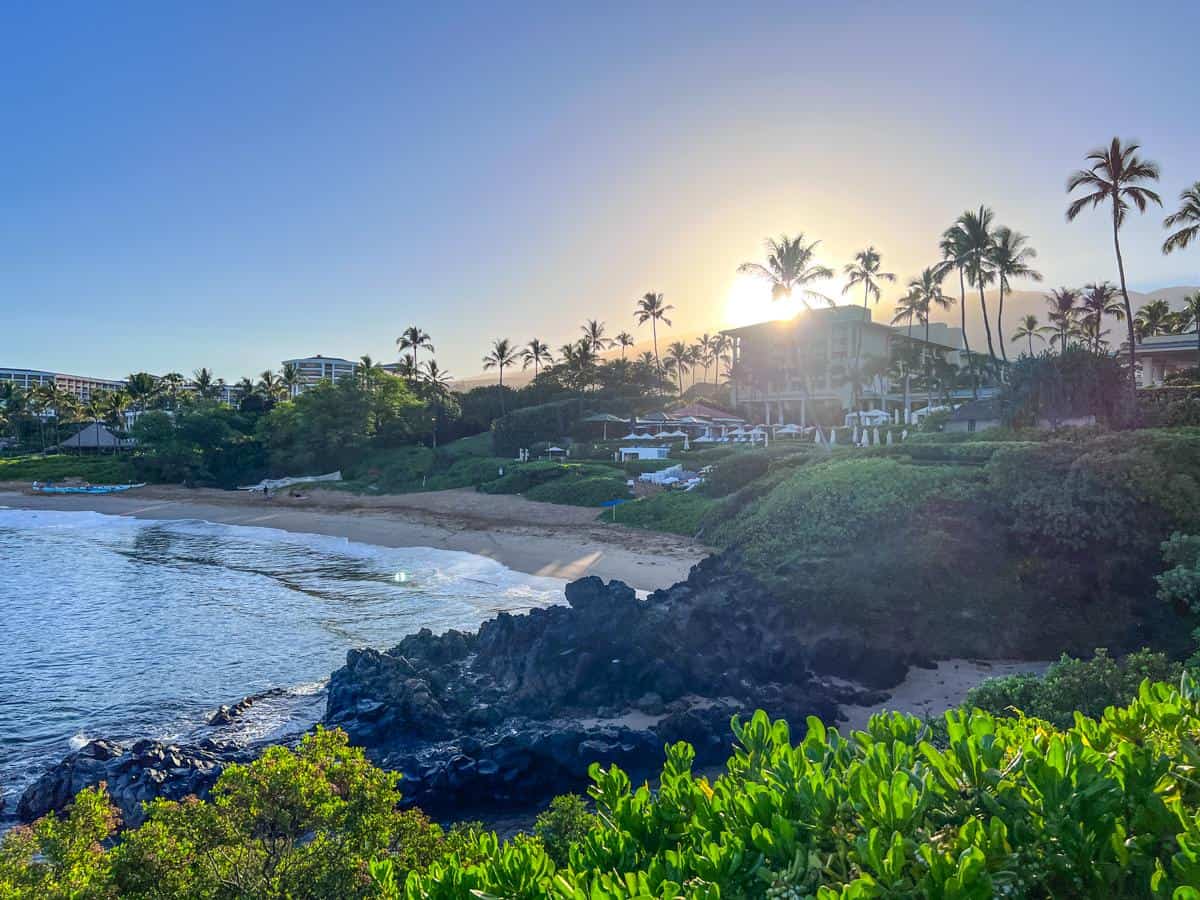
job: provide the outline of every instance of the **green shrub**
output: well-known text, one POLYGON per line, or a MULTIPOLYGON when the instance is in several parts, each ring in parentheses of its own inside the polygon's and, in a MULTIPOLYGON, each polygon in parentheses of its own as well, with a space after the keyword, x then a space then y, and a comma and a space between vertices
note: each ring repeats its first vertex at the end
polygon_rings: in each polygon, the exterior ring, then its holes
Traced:
POLYGON ((436 453, 428 447, 417 445, 373 451, 343 473, 346 479, 361 487, 368 487, 385 493, 418 490, 422 488, 423 480, 433 473, 436 453))
POLYGON ((982 709, 997 715, 1014 714, 1013 709, 1032 717, 1043 719, 1063 728, 1072 724, 1076 711, 1091 717, 1100 717, 1108 706, 1125 706, 1137 696, 1138 687, 1144 679, 1173 682, 1179 679, 1182 669, 1163 654, 1145 650, 1133 653, 1120 660, 1113 659, 1105 649, 1097 649, 1092 659, 1084 660, 1065 656, 1049 667, 1044 676, 1021 674, 986 680, 968 693, 966 705, 982 709))
MULTIPOLYGON (((613 517, 617 523, 644 529, 680 534, 689 537, 696 536, 701 529, 701 522, 715 502, 698 491, 669 490, 661 492, 618 506, 613 517)), ((606 513, 602 515, 606 520, 610 514, 606 513)))
POLYGON ((439 462, 450 464, 465 458, 482 457, 493 457, 492 438, 490 431, 486 431, 481 433, 462 438, 440 446, 436 452, 439 462))
POLYGON ((635 478, 642 474, 656 472, 682 463, 679 459, 648 459, 644 460, 630 459, 621 464, 624 472, 629 478, 635 478))
POLYGON ((597 507, 611 500, 628 498, 632 496, 624 478, 610 476, 569 475, 555 480, 541 484, 523 493, 528 500, 581 506, 597 507))
POLYGON ((596 817, 589 812, 586 799, 578 795, 568 794, 555 797, 544 812, 540 813, 535 822, 534 833, 541 841, 546 853, 557 867, 568 865, 571 845, 585 838, 596 825, 596 817))
POLYGON ((134 482, 135 472, 131 454, 120 455, 77 455, 25 456, 0 459, 0 481, 46 481, 78 478, 97 484, 120 484, 134 482))
POLYGON ((750 451, 728 457, 715 464, 712 472, 707 475, 703 489, 705 493, 712 497, 720 497, 725 496, 745 486, 766 474, 771 464, 771 460, 765 453, 750 451))
POLYGON ((579 799, 556 801, 535 827, 540 835, 503 841, 475 825, 445 832, 416 813, 398 811, 397 775, 373 768, 339 733, 318 731, 294 751, 273 747, 260 761, 226 770, 209 801, 154 802, 146 824, 110 842, 115 820, 102 788, 82 791, 68 817, 12 830, 0 840, 0 895, 8 900, 246 898, 406 898, 410 900, 638 898, 884 898, 1128 898, 1194 900, 1200 880, 1200 784, 1193 775, 1200 734, 1200 686, 1186 677, 1181 684, 1142 682, 1131 702, 1059 729, 1044 721, 972 710, 950 710, 937 725, 945 746, 933 746, 931 726, 901 713, 879 714, 849 740, 811 716, 797 744, 787 724, 759 712, 732 725, 736 744, 723 771, 710 777, 693 773, 694 749, 683 743, 670 746, 655 791, 616 768, 590 768, 595 816, 586 814, 579 799))
POLYGON ((491 429, 494 453, 516 457, 521 448, 529 448, 540 442, 553 442, 561 440, 569 435, 575 423, 582 416, 582 402, 579 398, 526 407, 510 412, 492 422, 491 429))

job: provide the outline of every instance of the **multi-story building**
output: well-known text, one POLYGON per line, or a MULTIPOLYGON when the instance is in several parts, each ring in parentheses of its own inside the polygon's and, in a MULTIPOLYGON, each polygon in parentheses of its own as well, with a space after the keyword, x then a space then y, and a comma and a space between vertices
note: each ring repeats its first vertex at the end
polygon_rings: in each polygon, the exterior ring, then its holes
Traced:
POLYGON ((765 422, 796 421, 803 425, 815 418, 825 422, 838 422, 854 401, 853 372, 856 354, 861 353, 861 398, 864 408, 899 409, 905 401, 902 384, 894 384, 888 372, 900 347, 908 345, 921 354, 929 354, 958 365, 962 332, 943 323, 931 323, 928 343, 924 339, 924 327, 914 327, 911 339, 904 330, 872 322, 870 312, 854 305, 804 311, 790 320, 772 321, 724 331, 733 340, 734 368, 733 400, 737 406, 753 410, 760 403, 765 422))
POLYGON ((345 377, 354 376, 357 364, 349 360, 335 357, 326 357, 319 354, 310 357, 285 360, 282 364, 294 366, 299 371, 301 392, 324 380, 336 382, 345 377))
POLYGON ((98 378, 27 369, 0 368, 0 382, 11 382, 25 390, 44 385, 54 385, 57 389, 72 393, 82 402, 87 402, 96 391, 115 391, 125 388, 125 381, 119 380, 98 378))

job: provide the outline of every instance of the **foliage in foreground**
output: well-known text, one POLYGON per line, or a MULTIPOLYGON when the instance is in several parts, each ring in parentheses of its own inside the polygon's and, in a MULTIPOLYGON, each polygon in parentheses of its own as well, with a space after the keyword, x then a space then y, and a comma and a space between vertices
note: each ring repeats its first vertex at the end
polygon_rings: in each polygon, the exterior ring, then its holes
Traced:
POLYGON ((1044 675, 1018 674, 986 680, 968 692, 966 705, 1000 715, 1024 715, 1045 720, 1059 727, 1070 727, 1077 711, 1087 716, 1099 717, 1107 707, 1126 705, 1136 697, 1143 680, 1174 682, 1181 677, 1182 667, 1164 654, 1146 650, 1132 653, 1117 661, 1104 648, 1098 648, 1092 659, 1078 659, 1065 655, 1050 666, 1044 675))
POLYGON ((0 458, 0 481, 19 481, 24 482, 58 480, 68 478, 79 478, 98 484, 116 484, 133 482, 135 475, 132 463, 127 456, 69 455, 63 454, 46 456, 25 456, 9 458, 0 458))
POLYGON ((620 769, 592 767, 594 818, 577 801, 563 801, 541 820, 540 837, 520 836, 506 843, 476 828, 447 835, 414 813, 396 812, 396 777, 373 769, 334 732, 320 732, 294 753, 280 749, 223 777, 211 803, 155 803, 148 823, 108 850, 100 844, 113 825, 103 792, 84 791, 67 821, 51 818, 9 835, 0 847, 0 896, 20 898, 342 897, 606 900, 610 898, 925 898, 1050 897, 1200 899, 1200 785, 1193 775, 1200 762, 1200 688, 1187 679, 1181 687, 1145 681, 1128 707, 1106 709, 1099 721, 1078 716, 1066 731, 1034 718, 997 717, 984 711, 951 711, 944 719, 944 746, 933 746, 928 725, 899 713, 875 716, 866 730, 845 738, 810 717, 803 741, 794 746, 787 724, 757 712, 748 723, 733 722, 737 744, 723 774, 711 782, 692 773, 694 752, 684 743, 669 748, 658 792, 634 785, 620 769))

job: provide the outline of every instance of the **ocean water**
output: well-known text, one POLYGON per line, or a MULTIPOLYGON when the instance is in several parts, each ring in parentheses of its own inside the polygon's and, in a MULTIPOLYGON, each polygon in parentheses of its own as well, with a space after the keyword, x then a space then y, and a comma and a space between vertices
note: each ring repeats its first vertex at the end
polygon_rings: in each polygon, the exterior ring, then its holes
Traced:
POLYGON ((0 785, 11 816, 21 789, 52 764, 93 737, 187 740, 208 737, 272 738, 309 727, 323 713, 325 681, 353 646, 386 648, 417 629, 472 628, 497 613, 563 602, 563 580, 520 574, 482 556, 424 548, 391 549, 352 543, 337 538, 196 521, 148 521, 83 512, 28 511, 0 508, 0 785), (204 723, 218 706, 277 686, 287 693, 257 704, 235 730, 212 731, 204 723))

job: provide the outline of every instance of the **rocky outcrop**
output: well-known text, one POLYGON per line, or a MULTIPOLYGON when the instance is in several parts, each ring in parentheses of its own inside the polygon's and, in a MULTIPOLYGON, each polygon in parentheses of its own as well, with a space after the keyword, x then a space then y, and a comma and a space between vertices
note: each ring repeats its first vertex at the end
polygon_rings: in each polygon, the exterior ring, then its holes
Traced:
MULTIPOLYGON (((797 722, 810 714, 834 723, 839 702, 873 702, 872 693, 813 677, 814 661, 839 676, 853 676, 830 641, 814 644, 793 611, 723 559, 709 559, 694 568, 688 580, 641 600, 625 584, 586 577, 566 586, 566 604, 515 616, 504 613, 484 623, 476 634, 418 632, 388 651, 354 650, 330 680, 325 724, 343 728, 379 762, 404 773, 406 800, 426 806, 507 804, 519 796, 527 805, 554 793, 581 788, 591 762, 622 765, 636 779, 658 771, 665 743, 686 739, 696 746, 699 765, 723 760, 728 753, 730 717, 760 708, 797 722)), ((861 654, 857 663, 880 688, 903 678, 904 660, 861 654)))
POLYGON ((261 700, 285 696, 288 692, 282 688, 273 688, 246 697, 232 705, 221 705, 215 713, 207 720, 207 725, 211 727, 220 727, 232 724, 243 716, 257 703, 261 700))
POLYGON ((195 746, 170 744, 145 739, 128 746, 105 740, 93 740, 49 770, 25 790, 19 802, 17 813, 22 820, 29 821, 52 811, 62 810, 80 790, 104 782, 113 801, 120 810, 124 826, 136 826, 144 820, 142 804, 158 797, 177 800, 190 795, 205 797, 228 762, 252 758, 254 752, 231 744, 206 740, 195 746))

